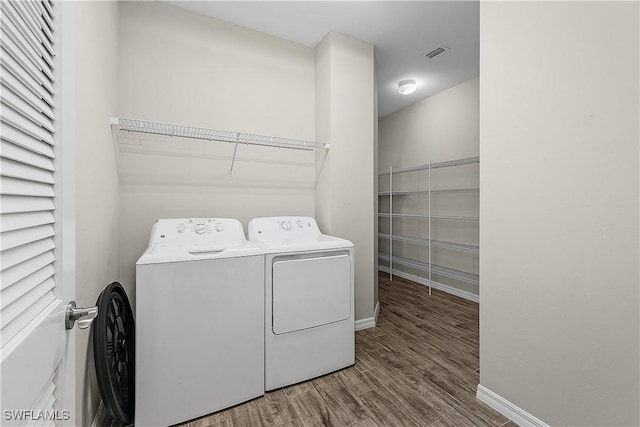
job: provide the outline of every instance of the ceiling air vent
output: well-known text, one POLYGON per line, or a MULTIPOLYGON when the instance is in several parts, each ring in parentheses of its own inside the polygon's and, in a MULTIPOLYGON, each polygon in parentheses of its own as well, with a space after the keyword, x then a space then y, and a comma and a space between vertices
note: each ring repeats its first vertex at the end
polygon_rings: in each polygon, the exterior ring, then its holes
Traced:
POLYGON ((442 45, 439 45, 433 49, 425 54, 425 57, 432 59, 450 50, 451 49, 447 47, 442 45))

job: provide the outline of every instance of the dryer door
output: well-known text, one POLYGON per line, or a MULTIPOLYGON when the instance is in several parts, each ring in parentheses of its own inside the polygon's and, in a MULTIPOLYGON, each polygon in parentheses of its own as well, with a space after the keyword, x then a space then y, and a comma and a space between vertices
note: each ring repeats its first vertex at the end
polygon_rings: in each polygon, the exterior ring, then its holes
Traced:
POLYGON ((273 292, 272 296, 273 320, 273 334, 282 334, 310 328, 344 320, 350 318, 352 305, 351 298, 352 275, 350 255, 344 255, 298 259, 278 260, 273 263, 273 292))

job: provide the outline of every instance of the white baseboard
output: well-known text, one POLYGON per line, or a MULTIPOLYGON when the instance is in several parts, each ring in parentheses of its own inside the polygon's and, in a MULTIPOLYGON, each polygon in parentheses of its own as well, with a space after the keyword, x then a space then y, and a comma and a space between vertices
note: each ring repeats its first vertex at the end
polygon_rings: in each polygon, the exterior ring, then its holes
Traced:
POLYGON ((370 317, 368 318, 357 320, 355 322, 355 331, 358 331, 366 329, 375 327, 375 319, 374 317, 370 317))
POLYGON ((380 309, 379 302, 377 302, 374 311, 374 316, 358 320, 355 321, 355 331, 358 331, 366 329, 375 327, 379 313, 380 309))
POLYGON ((376 303, 376 305, 374 311, 374 323, 377 324, 377 322, 380 312, 380 305, 378 300, 376 303))
POLYGON ((520 426, 533 427, 548 427, 550 426, 499 395, 493 392, 482 385, 478 385, 476 398, 511 420, 520 426))
MULTIPOLYGON (((432 281, 431 284, 432 288, 454 295, 473 302, 479 303, 479 296, 470 292, 464 291, 438 282, 432 281)), ((393 275, 418 283, 422 285, 429 286, 429 280, 409 273, 393 269, 393 275)), ((390 273, 390 269, 385 266, 379 266, 379 271, 390 273)))

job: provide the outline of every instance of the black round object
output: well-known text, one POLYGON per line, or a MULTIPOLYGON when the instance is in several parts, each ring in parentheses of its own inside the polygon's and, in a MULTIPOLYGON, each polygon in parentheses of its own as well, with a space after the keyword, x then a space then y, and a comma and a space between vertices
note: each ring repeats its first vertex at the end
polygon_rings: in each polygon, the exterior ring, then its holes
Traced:
POLYGON ((114 281, 102 291, 97 300, 98 314, 93 325, 93 345, 96 370, 99 389, 105 406, 109 414, 115 419, 126 425, 131 423, 134 419, 135 399, 135 324, 132 310, 126 292, 120 283, 114 281))

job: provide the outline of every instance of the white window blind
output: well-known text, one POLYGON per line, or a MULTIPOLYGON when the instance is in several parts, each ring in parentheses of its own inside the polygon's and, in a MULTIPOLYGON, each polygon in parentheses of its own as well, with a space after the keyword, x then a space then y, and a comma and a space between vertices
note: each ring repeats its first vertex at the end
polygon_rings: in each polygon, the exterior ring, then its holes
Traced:
POLYGON ((0 102, 0 326, 0 348, 4 346, 49 306, 56 303, 54 292, 54 177, 54 88, 53 3, 49 1, 4 1, 0 2, 0 102))

